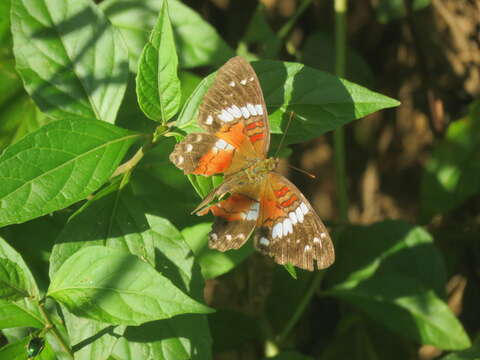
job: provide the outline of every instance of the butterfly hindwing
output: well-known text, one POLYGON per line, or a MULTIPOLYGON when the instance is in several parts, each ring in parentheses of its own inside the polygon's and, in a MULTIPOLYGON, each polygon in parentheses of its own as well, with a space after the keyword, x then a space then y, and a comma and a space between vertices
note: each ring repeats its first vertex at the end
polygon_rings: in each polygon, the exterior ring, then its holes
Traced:
POLYGON ((328 231, 312 207, 300 191, 289 181, 284 177, 276 173, 270 172, 265 182, 258 225, 254 238, 256 248, 260 251, 273 257, 280 264, 288 263, 312 271, 316 262, 319 269, 326 268, 334 262, 334 249, 328 231))
POLYGON ((238 193, 234 193, 225 200, 223 200, 203 211, 201 214, 211 211, 215 218, 211 233, 209 235, 209 247, 222 251, 239 248, 247 241, 255 227, 258 218, 260 205, 258 201, 254 200, 247 196, 238 193))

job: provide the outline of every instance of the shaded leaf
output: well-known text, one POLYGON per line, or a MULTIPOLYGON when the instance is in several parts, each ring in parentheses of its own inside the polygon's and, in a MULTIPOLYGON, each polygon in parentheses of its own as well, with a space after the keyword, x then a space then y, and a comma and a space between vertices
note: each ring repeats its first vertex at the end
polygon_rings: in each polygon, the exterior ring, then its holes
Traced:
POLYGON ((60 119, 65 117, 87 119, 94 118, 112 123, 114 122, 124 94, 128 78, 128 54, 127 49, 119 33, 109 23, 99 8, 89 0, 39 0, 34 2, 23 0, 12 0, 12 32, 14 40, 14 51, 17 63, 17 69, 23 80, 27 90, 39 107, 50 115, 60 119))
POLYGON ((351 227, 343 232, 337 246, 337 262, 329 280, 335 284, 323 293, 338 297, 357 307, 388 328, 420 343, 433 345, 442 349, 463 349, 470 346, 470 341, 461 324, 439 295, 443 297, 443 289, 445 282, 445 270, 439 255, 433 246, 431 237, 424 230, 399 221, 388 221, 367 227, 351 227))
POLYGON ((75 253, 62 265, 55 275, 49 288, 48 295, 60 302, 76 315, 114 324, 138 325, 144 322, 167 318, 184 313, 209 313, 210 309, 185 295, 166 278, 154 270, 154 268, 126 252, 119 250, 115 250, 101 246, 89 246, 75 253))
POLYGON ((466 199, 480 191, 480 149, 480 100, 472 104, 469 114, 465 117, 449 125, 445 138, 434 147, 431 157, 425 167, 425 171, 422 178, 421 191, 421 213, 422 221, 427 222, 434 214, 447 212, 461 205, 466 199))
POLYGON ((0 295, 2 299, 11 300, 17 300, 24 297, 30 296, 39 297, 39 291, 34 278, 30 270, 20 254, 7 243, 4 239, 0 237, 0 284, 0 295))
POLYGON ((45 324, 37 304, 28 298, 20 300, 14 302, 0 299, 0 329, 3 329, 17 327, 27 327, 43 328, 45 324))
POLYGON ((130 146, 140 136, 105 123, 96 121, 66 119, 49 124, 26 136, 18 142, 7 148, 0 156, 0 180, 2 184, 0 191, 0 226, 22 222, 65 207, 84 198, 102 185, 113 172, 130 146))
MULTIPOLYGON (((222 63, 235 55, 233 51, 218 34, 216 30, 194 11, 177 0, 170 0, 169 5, 173 29, 181 67, 188 68, 222 63)), ((163 1, 155 0, 134 1, 128 0, 108 0, 102 2, 100 6, 113 24, 119 28, 129 47, 129 52, 133 65, 138 61, 138 57, 147 41, 149 31, 153 28, 163 1)))
POLYGON ((137 76, 137 93, 140 106, 146 115, 153 120, 165 123, 173 117, 179 109, 181 96, 180 85, 180 81, 177 74, 178 60, 168 9, 168 2, 164 1, 157 21, 148 41, 143 50, 139 62, 139 68, 137 76))
POLYGON ((463 351, 457 352, 452 353, 442 357, 441 360, 480 360, 480 339, 477 339, 471 348, 468 349, 463 351))
POLYGON ((313 358, 302 354, 298 352, 294 351, 285 351, 273 357, 269 357, 268 359, 275 360, 313 360, 313 358))

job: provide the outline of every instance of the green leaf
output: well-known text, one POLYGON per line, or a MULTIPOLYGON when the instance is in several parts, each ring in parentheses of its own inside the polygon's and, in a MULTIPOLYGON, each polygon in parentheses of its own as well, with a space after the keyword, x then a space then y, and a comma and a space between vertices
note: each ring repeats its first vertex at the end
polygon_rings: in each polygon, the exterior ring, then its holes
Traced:
POLYGON ((113 324, 138 325, 148 321, 169 318, 178 314, 193 313, 207 313, 212 311, 207 307, 188 297, 152 267, 129 253, 100 246, 89 246, 75 253, 58 270, 49 288, 47 295, 54 298, 65 306, 76 315, 113 324))
POLYGON ((188 71, 181 71, 179 75, 179 77, 181 84, 181 108, 185 104, 187 100, 202 80, 200 77, 188 71))
POLYGON ((462 204, 466 199, 480 191, 480 149, 480 99, 471 105, 469 114, 464 118, 454 122, 449 126, 444 140, 438 143, 433 150, 431 157, 426 165, 422 180, 421 191, 421 217, 423 222, 428 221, 433 215, 450 211, 462 204))
POLYGON ((387 221, 367 227, 352 227, 345 230, 337 243, 337 261, 334 272, 329 272, 329 280, 335 284, 323 293, 338 297, 359 308, 374 319, 393 331, 423 344, 430 344, 442 349, 464 349, 470 345, 470 341, 461 324, 442 299, 444 294, 445 276, 444 266, 429 234, 420 228, 412 226, 400 221, 387 221))
MULTIPOLYGON (((0 58, 0 79, 3 79, 0 83, 0 107, 2 107, 13 99, 19 94, 23 93, 22 87, 22 83, 15 69, 15 64, 14 60, 9 58, 5 59, 0 58)), ((1 4, 7 4, 10 2, 1 2, 1 4)), ((1 12, 1 7, 5 5, 0 5, 0 14, 1 12)), ((1 26, 1 19, 0 21, 0 28, 1 26)), ((0 34, 1 39, 1 33, 0 34)))
POLYGON ((194 253, 196 258, 200 265, 204 278, 207 279, 215 278, 228 272, 234 268, 248 257, 255 250, 250 242, 249 242, 237 250, 222 252, 208 248, 208 234, 211 230, 211 223, 201 223, 182 230, 182 234, 188 244, 194 253))
POLYGON ((42 126, 52 122, 53 119, 48 117, 38 109, 30 98, 26 95, 16 97, 9 103, 3 107, 2 111, 0 111, 0 149, 2 150, 9 145, 18 141, 27 134, 38 129, 42 126))
POLYGON ((8 147, 0 157, 0 181, 2 185, 0 189, 0 226, 22 222, 68 206, 84 198, 102 185, 113 172, 130 146, 140 136, 103 122, 71 119, 51 123, 26 136, 18 142, 8 147))
POLYGON ((298 352, 294 351, 285 351, 273 357, 269 357, 268 359, 273 360, 313 360, 313 358, 302 354, 298 352))
MULTIPOLYGON (((398 106, 399 102, 383 95, 371 91, 358 85, 298 63, 263 60, 252 63, 260 81, 269 114, 271 133, 276 134, 281 134, 285 128, 292 111, 296 115, 292 122, 285 140, 285 144, 303 142, 316 137, 381 109, 398 106)), ((199 127, 196 123, 198 109, 204 95, 214 80, 214 73, 203 80, 187 102, 178 118, 177 125, 188 133, 198 131, 199 127)))
POLYGON ((9 36, 10 20, 10 0, 5 0, 0 2, 0 44, 2 43, 5 38, 9 36))
POLYGON ((29 299, 25 298, 14 302, 0 299, 0 329, 3 329, 17 327, 29 327, 42 328, 45 326, 44 321, 37 304, 29 299))
POLYGON ((27 286, 24 274, 21 268, 13 262, 9 260, 4 258, 0 258, 0 298, 8 300, 17 300, 28 296, 27 286))
MULTIPOLYGON (((406 11, 405 4, 404 0, 380 0, 376 6, 376 10, 377 20, 381 23, 387 23, 400 18, 406 16, 406 11)), ((431 0, 412 0, 412 7, 414 11, 423 9, 431 4, 431 0)))
POLYGON ((23 80, 26 88, 41 110, 56 118, 61 119, 66 117, 87 119, 94 118, 113 123, 123 98, 128 79, 128 54, 126 46, 117 30, 112 27, 99 8, 90 0, 40 0, 32 2, 25 0, 12 0, 12 30, 14 41, 14 51, 17 63, 17 69, 23 80))
MULTIPOLYGON (((175 41, 181 67, 188 68, 222 63, 235 55, 233 51, 218 34, 214 27, 209 24, 197 13, 177 0, 170 0, 169 5, 175 41)), ((100 6, 113 24, 119 28, 128 45, 131 62, 135 65, 147 40, 149 32, 153 27, 164 1, 154 0, 133 1, 129 0, 108 0, 102 2, 100 6)))
POLYGON ((177 112, 179 108, 181 99, 180 82, 177 74, 178 62, 174 39, 167 6, 168 2, 164 1, 156 24, 152 31, 149 40, 143 50, 139 63, 139 68, 137 76, 137 92, 139 104, 146 115, 153 120, 164 123, 171 119, 177 112))
POLYGON ((30 270, 20 254, 7 243, 4 239, 0 237, 0 283, 3 283, 0 287, 0 295, 3 299, 10 300, 16 300, 28 296, 39 297, 39 291, 34 278, 30 270))
POLYGON ((458 352, 452 353, 442 357, 441 360, 480 360, 480 338, 478 338, 475 342, 472 347, 466 350, 458 352))

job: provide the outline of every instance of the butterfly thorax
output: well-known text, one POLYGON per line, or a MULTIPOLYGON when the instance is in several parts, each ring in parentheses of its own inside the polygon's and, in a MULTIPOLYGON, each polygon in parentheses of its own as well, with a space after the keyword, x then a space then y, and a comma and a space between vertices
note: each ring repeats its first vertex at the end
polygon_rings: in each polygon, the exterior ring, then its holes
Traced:
POLYGON ((244 171, 247 176, 250 183, 256 183, 260 181, 264 178, 266 174, 273 170, 277 167, 279 160, 278 158, 269 158, 265 159, 261 159, 257 160, 250 166, 244 170, 244 171))

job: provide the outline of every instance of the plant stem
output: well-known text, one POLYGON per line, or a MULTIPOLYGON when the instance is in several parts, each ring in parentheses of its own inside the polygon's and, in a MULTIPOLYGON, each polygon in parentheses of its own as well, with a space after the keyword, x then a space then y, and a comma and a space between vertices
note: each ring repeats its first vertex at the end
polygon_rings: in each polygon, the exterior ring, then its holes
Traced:
POLYGON ((294 313, 285 326, 282 332, 278 335, 277 340, 277 344, 282 344, 285 340, 290 332, 294 327, 304 312, 306 307, 310 302, 316 290, 319 286, 324 276, 325 272, 323 271, 317 271, 313 276, 308 288, 305 293, 303 297, 297 307, 294 313))
POLYGON ((282 39, 283 40, 290 32, 294 25, 298 19, 312 2, 314 0, 303 0, 300 4, 297 10, 293 16, 281 27, 277 33, 278 38, 282 39))
POLYGON ((72 350, 71 350, 62 337, 55 326, 51 321, 49 316, 44 306, 44 302, 43 301, 39 301, 38 303, 40 311, 44 319, 46 324, 45 327, 45 332, 50 331, 51 331, 53 335, 59 343, 62 349, 73 359, 74 357, 72 350))
MULTIPOLYGON (((348 223, 348 197, 346 179, 345 152, 344 131, 342 126, 333 132, 334 148, 335 178, 339 212, 340 223, 344 224, 348 223)), ((335 74, 340 77, 345 77, 346 49, 346 22, 347 0, 335 0, 335 74)))
POLYGON ((112 179, 118 176, 131 171, 138 163, 143 157, 148 149, 153 145, 153 137, 149 136, 147 141, 140 148, 129 160, 117 167, 117 168, 111 176, 110 179, 112 179))

